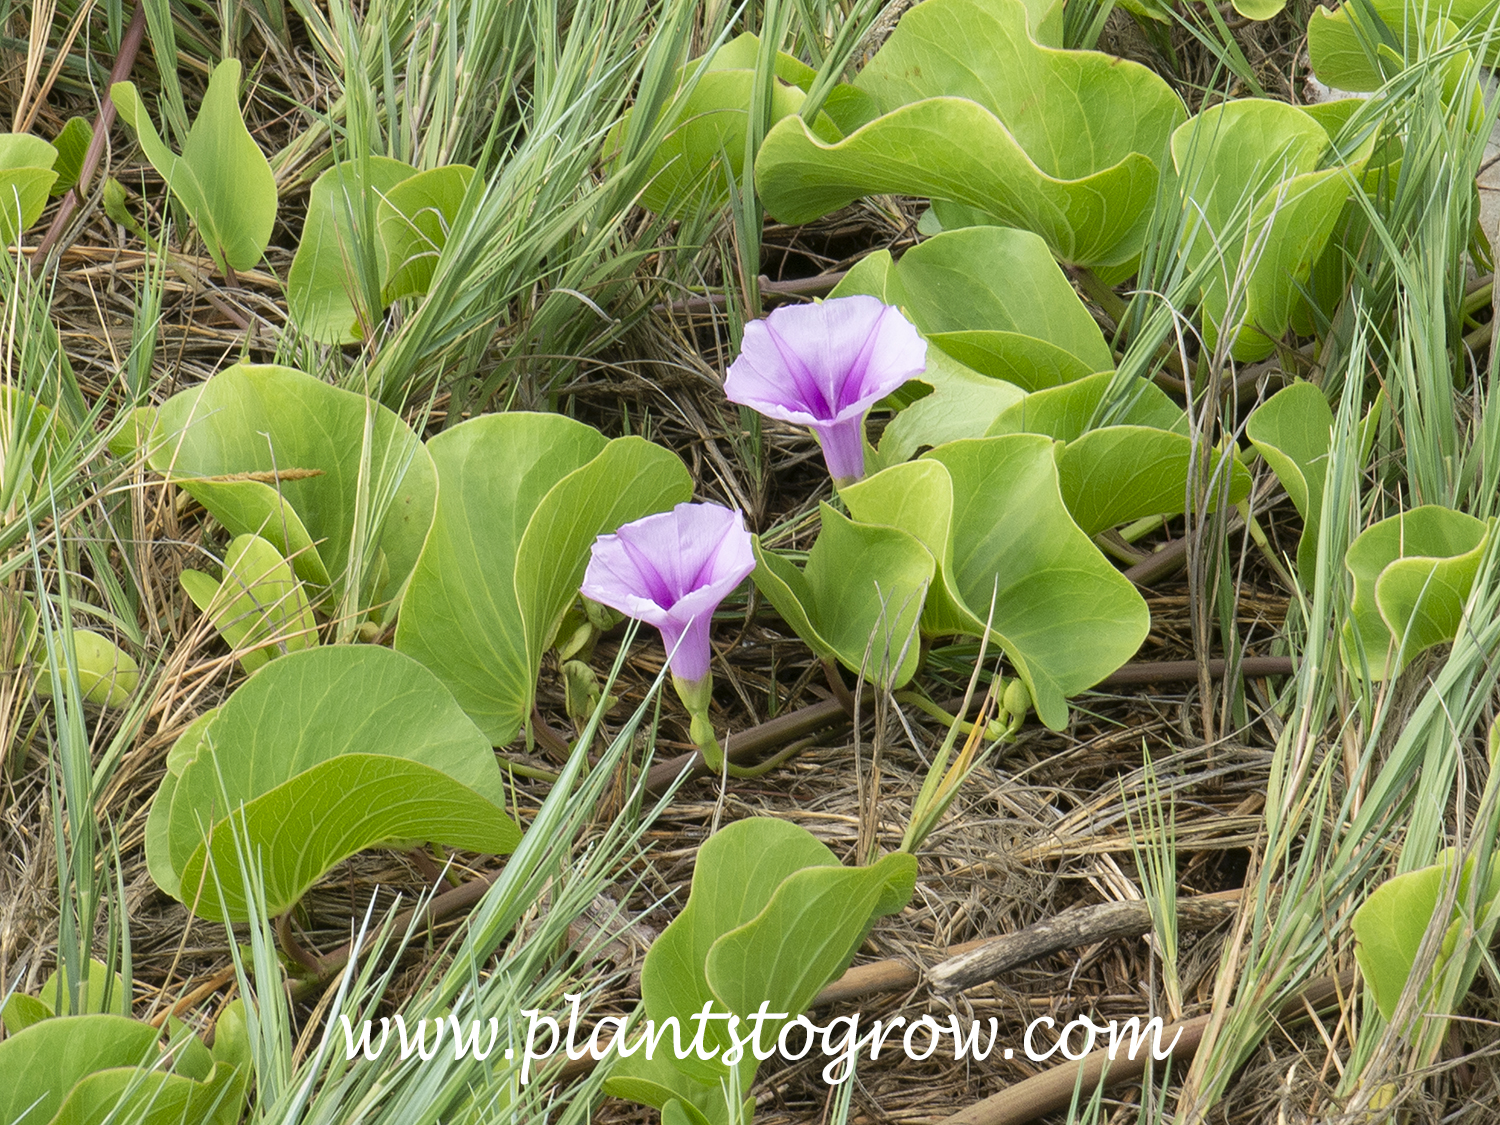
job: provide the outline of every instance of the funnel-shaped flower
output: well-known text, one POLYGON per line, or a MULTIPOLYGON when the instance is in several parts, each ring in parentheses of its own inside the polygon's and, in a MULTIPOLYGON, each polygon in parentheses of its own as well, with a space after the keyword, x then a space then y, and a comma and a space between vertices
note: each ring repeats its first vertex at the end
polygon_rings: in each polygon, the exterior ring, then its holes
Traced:
POLYGON ((646 516, 596 540, 581 591, 587 597, 660 629, 675 679, 689 685, 707 677, 710 663, 709 627, 712 614, 722 600, 744 580, 755 567, 751 540, 741 513, 710 503, 679 503, 672 511, 646 516))
POLYGON ((861 294, 812 304, 783 306, 745 326, 741 353, 726 373, 725 392, 730 401, 750 406, 767 416, 812 428, 820 441, 829 470, 838 485, 861 479, 864 470, 863 419, 873 404, 925 370, 926 343, 898 309, 861 294))

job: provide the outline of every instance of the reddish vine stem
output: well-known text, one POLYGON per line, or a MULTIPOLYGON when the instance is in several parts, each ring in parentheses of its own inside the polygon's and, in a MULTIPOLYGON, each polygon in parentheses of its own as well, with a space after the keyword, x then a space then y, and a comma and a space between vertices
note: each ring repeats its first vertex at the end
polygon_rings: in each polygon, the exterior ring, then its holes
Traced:
POLYGON ((537 742, 553 760, 563 764, 568 762, 571 751, 571 744, 566 737, 548 724, 535 705, 532 711, 532 721, 533 733, 537 742))
MULTIPOLYGON (((37 248, 36 257, 43 260, 58 240, 77 207, 101 158, 116 116, 116 108, 106 88, 94 123, 92 136, 81 167, 78 182, 66 193, 52 222, 37 248)), ((144 6, 138 0, 120 44, 119 52, 109 77, 110 86, 129 79, 144 38, 146 23, 144 6)))
POLYGON ((278 916, 276 923, 276 930, 280 944, 287 955, 313 973, 320 973, 325 965, 323 959, 303 946, 297 941, 292 929, 291 910, 278 916))

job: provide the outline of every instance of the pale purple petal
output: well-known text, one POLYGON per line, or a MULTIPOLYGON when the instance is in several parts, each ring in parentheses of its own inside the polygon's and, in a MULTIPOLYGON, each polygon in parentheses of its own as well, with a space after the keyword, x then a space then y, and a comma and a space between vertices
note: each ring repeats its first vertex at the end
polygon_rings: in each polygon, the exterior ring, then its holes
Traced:
POLYGON ((926 343, 896 308, 864 294, 812 304, 781 306, 766 318, 746 324, 741 353, 728 370, 724 389, 729 400, 751 406, 767 415, 807 426, 861 416, 870 406, 925 370, 926 343))
POLYGON ((673 673, 684 680, 698 680, 710 670, 709 621, 718 605, 755 567, 750 535, 744 526, 743 514, 718 505, 684 503, 667 512, 644 517, 596 540, 582 587, 583 595, 658 628, 670 654, 673 673))
POLYGON ((859 295, 807 305, 782 306, 763 319, 746 324, 741 353, 726 373, 725 394, 732 401, 749 406, 770 417, 815 428, 835 479, 859 479, 863 470, 863 418, 873 404, 925 370, 926 343, 896 307, 885 305, 874 297, 859 295), (851 422, 860 432, 860 441, 851 440, 846 428, 832 431, 830 427, 851 422), (837 447, 830 450, 829 433, 837 447))
POLYGON ((813 429, 820 443, 830 475, 840 487, 862 478, 864 466, 864 443, 863 416, 829 424, 814 425, 813 429))

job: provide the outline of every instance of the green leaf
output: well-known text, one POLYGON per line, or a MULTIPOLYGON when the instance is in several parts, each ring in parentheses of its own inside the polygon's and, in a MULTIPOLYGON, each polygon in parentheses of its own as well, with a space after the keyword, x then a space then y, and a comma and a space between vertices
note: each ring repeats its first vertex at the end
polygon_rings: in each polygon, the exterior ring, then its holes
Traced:
MULTIPOLYGON (((644 1050, 618 1061, 602 1087, 608 1095, 658 1108, 662 1113, 662 1125, 730 1125, 731 1119, 724 1091, 691 1078, 662 1057, 671 1049, 669 1040, 649 1059, 644 1058, 644 1050)), ((753 1100, 747 1100, 747 1109, 753 1109, 753 1100)), ((739 1120, 748 1120, 748 1113, 739 1120)))
POLYGON ((1213 262, 1201 294, 1206 343, 1213 348, 1222 331, 1232 334, 1231 355, 1243 361, 1265 358, 1288 328, 1301 293, 1339 218, 1352 183, 1368 157, 1368 151, 1351 163, 1350 174, 1338 167, 1316 170, 1329 147, 1329 136, 1319 122, 1296 107, 1266 99, 1245 99, 1213 106, 1174 131, 1170 148, 1190 214, 1201 218, 1186 255, 1190 268, 1213 262), (1225 324, 1234 299, 1233 324, 1225 324))
MULTIPOLYGON (((711 836, 699 850, 688 903, 647 952, 640 983, 646 1014, 660 1028, 674 1016, 681 1024, 709 1003, 744 1019, 768 1002, 768 1011, 800 1014, 822 988, 845 969, 876 919, 901 909, 910 898, 915 882, 915 859, 906 853, 890 854, 870 868, 846 868, 805 829, 773 818, 755 817, 733 823, 711 836)), ((693 1094, 683 1078, 716 1095, 727 1068, 717 1059, 675 1058, 669 1034, 650 1065, 638 1056, 622 1062, 614 1074, 654 1085, 658 1099, 667 1091, 688 1098, 714 1120, 723 1120, 722 1098, 693 1094), (680 1072, 680 1078, 663 1072, 665 1067, 680 1072)), ((704 1037, 707 1053, 731 1046, 722 1021, 709 1023, 704 1037)), ((748 1091, 759 1062, 748 1049, 739 1065, 740 1089, 748 1091)), ((782 1021, 767 1020, 760 1041, 773 1041, 782 1021)))
POLYGON ((0 416, 6 428, 0 439, 0 506, 13 512, 32 495, 34 486, 48 481, 48 463, 70 440, 69 429, 51 409, 17 387, 0 384, 0 416))
MULTIPOLYGON (((721 48, 685 99, 679 96, 685 81, 697 71, 703 60, 692 60, 679 70, 677 90, 667 107, 676 107, 668 133, 653 152, 648 171, 650 182, 640 198, 642 206, 673 218, 723 206, 728 201, 728 182, 741 180, 746 146, 747 107, 752 103, 758 40, 747 33, 721 48)), ((803 90, 789 83, 782 71, 801 78, 806 68, 790 56, 780 55, 777 64, 778 77, 771 90, 771 121, 797 115, 806 99, 803 90)), ((634 111, 628 111, 605 141, 606 158, 618 149, 634 111)), ((819 114, 820 128, 831 137, 839 132, 825 115, 819 114)))
POLYGON ((1113 358, 1100 330, 1039 236, 1026 231, 999 227, 975 227, 939 234, 908 251, 897 265, 914 323, 939 347, 980 372, 1034 390, 1113 368, 1113 358))
MULTIPOLYGON (((1313 70, 1325 85, 1352 92, 1373 92, 1424 54, 1430 55, 1459 41, 1464 27, 1482 32, 1493 16, 1492 0, 1449 0, 1429 6, 1408 4, 1403 0, 1357 0, 1332 11, 1315 6, 1308 23, 1308 53, 1313 70)), ((1445 93, 1450 98, 1474 63, 1473 54, 1463 50, 1452 53, 1443 65, 1445 93)))
MULTIPOLYGON (((1129 521, 1156 514, 1176 515, 1186 510, 1193 443, 1187 435, 1143 426, 1121 425, 1092 430, 1061 448, 1058 457, 1059 484, 1068 510, 1082 530, 1091 536, 1129 521)), ((1232 454, 1219 453, 1210 467, 1201 464, 1210 458, 1200 454, 1200 469, 1206 477, 1226 471, 1231 475, 1228 503, 1237 503, 1248 495, 1252 483, 1248 471, 1232 454)), ((1210 495, 1209 511, 1216 509, 1217 488, 1210 495)))
MULTIPOLYGON (((1392 1019, 1415 965, 1416 956, 1446 886, 1453 878, 1454 849, 1445 849, 1437 864, 1391 877, 1372 893, 1354 914, 1355 954, 1362 975, 1386 1021, 1392 1019)), ((1447 936, 1428 981, 1429 985, 1441 974, 1451 952, 1456 934, 1470 905, 1473 856, 1464 860, 1447 936)), ((1488 913, 1500 894, 1500 867, 1491 872, 1490 882, 1476 905, 1479 916, 1488 913)))
POLYGON ((1297 572, 1306 589, 1313 588, 1317 564, 1316 554, 1326 471, 1335 420, 1322 390, 1312 383, 1300 382, 1283 388, 1252 413, 1246 428, 1248 438, 1273 471, 1302 518, 1304 526, 1297 553, 1297 572))
POLYGON ((194 1079, 208 1053, 192 1035, 181 1041, 170 1062, 162 1052, 162 1032, 147 1024, 112 1014, 89 1014, 49 1019, 29 1027, 0 1043, 0 1121, 42 1125, 102 1125, 117 1120, 149 1125, 179 1125, 186 1121, 211 1125, 233 1125, 243 1111, 248 1071, 221 1061, 200 1082, 194 1079))
POLYGON ((895 262, 889 250, 875 250, 860 258, 829 293, 829 299, 860 294, 873 296, 887 304, 901 306, 910 320, 911 313, 906 307, 908 303, 895 262))
POLYGON ((589 463, 564 477, 548 491, 531 515, 514 557, 513 586, 526 636, 527 675, 533 690, 543 655, 552 644, 565 613, 578 596, 593 543, 599 537, 645 515, 667 510, 692 498, 692 480, 681 460, 673 452, 635 436, 613 439, 589 463))
POLYGON ((351 344, 363 338, 365 327, 374 325, 382 312, 374 303, 382 299, 384 250, 379 241, 377 213, 379 198, 416 171, 404 162, 377 156, 337 164, 320 175, 311 187, 304 230, 287 277, 287 307, 300 332, 323 344, 351 344))
POLYGON ((3 1022, 8 1033, 13 1036, 30 1026, 54 1015, 48 1006, 39 999, 20 993, 15 993, 7 1001, 3 1010, 3 1022))
POLYGON ((42 139, 28 134, 0 133, 0 235, 7 246, 13 244, 20 233, 36 222, 46 205, 50 191, 59 174, 53 170, 58 157, 58 150, 42 139))
POLYGON ((56 170, 59 176, 51 189, 51 195, 62 195, 77 184, 93 133, 91 123, 83 117, 73 117, 68 120, 54 142, 57 153, 56 170))
MULTIPOLYGON (((520 841, 521 830, 496 801, 486 799, 439 769, 395 755, 352 752, 312 767, 252 801, 212 829, 212 841, 199 843, 184 863, 178 879, 183 900, 199 915, 212 920, 245 921, 250 916, 241 879, 244 839, 261 851, 265 896, 260 912, 275 915, 289 909, 337 863, 370 847, 408 848, 428 843, 495 855, 511 852, 520 841), (337 792, 340 803, 330 809, 328 794, 337 792)), ((172 817, 179 822, 188 817, 182 790, 198 778, 190 773, 174 787, 172 817)))
POLYGON ((933 390, 902 409, 883 431, 878 452, 872 456, 867 453, 867 472, 908 460, 924 446, 931 447, 962 438, 980 437, 999 416, 1024 397, 1024 392, 1012 383, 977 373, 950 357, 942 349, 929 347, 925 372, 906 386, 925 384, 933 390))
POLYGON ((406 655, 376 646, 331 646, 292 653, 271 663, 242 685, 204 728, 192 732, 193 742, 174 757, 180 768, 154 799, 169 802, 165 831, 147 831, 148 863, 153 873, 165 864, 176 874, 178 887, 163 886, 205 918, 244 920, 246 915, 241 871, 245 846, 259 857, 268 914, 281 913, 335 863, 367 847, 429 841, 490 853, 509 851, 521 832, 504 812, 504 785, 488 743, 435 676, 406 655))
MULTIPOLYGON (((88 965, 87 984, 83 990, 81 1011, 72 1014, 108 1013, 129 1016, 131 997, 123 979, 101 962, 90 958, 88 965)), ((69 1005, 68 993, 69 985, 65 966, 59 966, 44 981, 38 997, 52 1014, 66 1011, 69 1005)))
POLYGON ((1037 46, 1027 31, 1027 10, 1020 0, 930 0, 907 11, 897 29, 854 84, 872 98, 883 115, 838 142, 820 138, 795 116, 778 122, 766 138, 756 162, 757 184, 768 212, 785 223, 806 223, 865 195, 888 192, 924 196, 976 209, 1002 224, 1034 231, 1061 259, 1086 265, 1128 262, 1140 249, 1171 132, 1186 117, 1180 100, 1161 79, 1143 66, 1094 52, 1054 50, 1037 46))
MULTIPOLYGON (((814 865, 796 872, 780 883, 767 906, 749 922, 722 935, 710 948, 705 967, 709 986, 724 1007, 742 1015, 756 1011, 763 999, 772 999, 773 1009, 797 1014, 806 1009, 824 987, 844 973, 877 918, 899 911, 908 903, 915 888, 916 860, 911 854, 895 852, 864 868, 814 865)), ((779 1034, 781 1021, 767 1021, 765 1035, 779 1034)))
POLYGON ((1382 680, 1398 674, 1413 657, 1431 646, 1453 640, 1462 622, 1463 613, 1491 533, 1492 524, 1441 506, 1425 505, 1383 520, 1362 532, 1349 547, 1344 561, 1355 582, 1350 619, 1344 630, 1345 653, 1349 668, 1359 674, 1361 648, 1372 679, 1382 680))
POLYGON ((1286 0, 1233 0, 1233 6, 1239 14, 1253 20, 1262 21, 1269 20, 1281 12, 1286 7, 1286 0))
POLYGON ((1122 665, 1138 648, 1149 628, 1149 613, 1139 593, 1105 558, 1071 518, 1062 498, 1052 440, 1039 435, 1014 434, 945 444, 914 462, 889 468, 840 492, 854 517, 861 522, 899 527, 921 540, 938 562, 937 579, 923 616, 923 631, 932 635, 955 633, 982 635, 994 596, 992 634, 1030 690, 1040 719, 1055 730, 1067 722, 1066 698, 1090 687, 1122 665))
POLYGON ((1105 406, 1116 377, 1113 372, 1102 372, 1074 382, 1034 392, 1001 414, 988 429, 986 436, 1020 433, 1039 433, 1063 442, 1073 442, 1089 431, 1103 424, 1144 426, 1184 434, 1188 432, 1188 421, 1184 412, 1156 384, 1144 379, 1125 383, 1117 400, 1117 408, 1113 414, 1105 406))
POLYGON ((214 69, 198 116, 189 131, 180 157, 174 154, 158 134, 132 82, 122 82, 111 87, 110 95, 122 119, 136 130, 144 154, 190 214, 210 254, 220 269, 250 270, 258 264, 269 242, 277 210, 276 184, 270 166, 246 128, 238 106, 240 62, 227 58, 214 69))
MULTIPOLYGON (((118 708, 126 705, 139 685, 140 675, 138 664, 111 640, 94 631, 74 628, 71 634, 80 692, 84 701, 100 706, 118 708)), ((53 635, 57 648, 58 666, 65 682, 74 660, 67 651, 64 633, 59 632, 53 635)), ((50 698, 52 694, 52 678, 45 670, 36 677, 36 690, 39 695, 50 698)), ((37 652, 39 659, 44 659, 45 650, 39 641, 37 652)))
POLYGON ((429 447, 441 484, 436 516, 404 601, 395 644, 433 670, 496 746, 510 742, 531 710, 541 657, 579 588, 593 538, 626 522, 690 498, 692 483, 677 457, 636 437, 609 442, 593 428, 558 415, 516 412, 474 418, 431 439, 429 447))
POLYGON ((0 1121, 49 1123, 54 1119, 68 1092, 90 1073, 116 1067, 132 1068, 155 1061, 160 1031, 147 1024, 113 1014, 90 1014, 43 1020, 0 1042, 0 1121))
POLYGON ((430 283, 437 260, 457 219, 463 200, 474 175, 474 169, 464 165, 450 165, 425 171, 400 182, 385 193, 378 206, 378 226, 382 249, 383 296, 387 304, 401 298, 425 293, 430 283))
POLYGON ((246 1073, 226 1064, 217 1064, 206 1080, 198 1081, 180 1074, 144 1073, 137 1069, 112 1069, 87 1076, 71 1090, 51 1125, 104 1125, 117 1121, 131 1121, 143 1125, 178 1125, 189 1121, 206 1125, 235 1125, 245 1108, 246 1073))
MULTIPOLYGON (((415 564, 433 516, 437 476, 425 448, 400 416, 361 395, 336 388, 293 369, 272 365, 237 364, 201 385, 175 395, 162 405, 151 439, 149 463, 198 500, 234 535, 255 534, 267 539, 291 564, 298 577, 312 586, 330 585, 340 597, 355 576, 348 574, 352 545, 360 524, 360 465, 367 415, 371 424, 369 497, 392 497, 377 543, 389 573, 369 595, 371 605, 393 602, 415 564), (263 474, 278 483, 233 478, 250 473, 263 474)), ((373 584, 377 561, 368 558, 360 586, 373 584)))
POLYGON ((902 687, 914 674, 921 651, 916 635, 922 605, 935 570, 932 556, 915 538, 897 529, 854 523, 824 503, 820 505, 821 530, 803 569, 762 547, 757 536, 753 544, 758 566, 753 576, 757 587, 805 643, 822 659, 838 659, 849 669, 886 688, 902 687))
MULTIPOLYGON (((13 1036, 30 1025, 55 1016, 60 1010, 67 1011, 71 1004, 66 966, 60 965, 45 979, 37 997, 16 992, 6 1002, 3 1012, 4 1025, 13 1036)), ((110 1013, 124 1016, 129 1014, 130 994, 121 977, 99 961, 89 959, 87 982, 80 997, 81 1009, 77 1014, 110 1013)))
POLYGON ((267 540, 253 535, 236 536, 226 551, 223 582, 217 581, 199 572, 186 569, 179 578, 198 608, 207 615, 232 650, 243 653, 239 661, 246 672, 253 672, 278 654, 312 647, 317 644, 316 623, 306 597, 290 566, 267 540))
POLYGON ((940 234, 913 247, 895 264, 885 250, 867 257, 841 281, 830 296, 865 293, 899 306, 929 341, 975 371, 1032 390, 1072 381, 1114 367, 1113 358, 1101 332, 1040 237, 1027 231, 980 225, 940 234))

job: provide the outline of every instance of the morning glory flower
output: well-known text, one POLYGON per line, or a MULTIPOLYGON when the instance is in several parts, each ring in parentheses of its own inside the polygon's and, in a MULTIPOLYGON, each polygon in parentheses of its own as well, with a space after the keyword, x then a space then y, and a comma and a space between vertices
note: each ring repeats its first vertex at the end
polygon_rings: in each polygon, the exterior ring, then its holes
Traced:
POLYGON ((671 511, 646 516, 596 540, 581 589, 584 596, 660 629, 675 680, 694 685, 708 676, 711 655, 709 632, 711 616, 721 601, 751 573, 755 566, 751 537, 745 527, 743 514, 713 503, 680 503, 671 511))
POLYGON ((861 479, 864 471, 863 423, 871 406, 925 370, 926 343, 899 310, 865 294, 804 305, 786 305, 745 326, 741 354, 728 368, 724 392, 731 401, 752 407, 766 416, 812 428, 822 446, 827 467, 838 486, 861 479))

